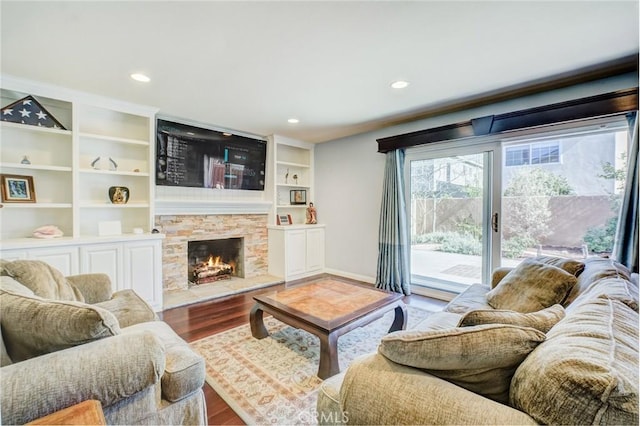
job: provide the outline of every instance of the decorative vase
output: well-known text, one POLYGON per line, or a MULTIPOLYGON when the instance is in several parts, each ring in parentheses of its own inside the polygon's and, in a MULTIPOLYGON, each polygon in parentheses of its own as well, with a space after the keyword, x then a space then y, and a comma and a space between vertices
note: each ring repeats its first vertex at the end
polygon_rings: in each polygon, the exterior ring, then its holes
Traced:
POLYGON ((109 188, 109 197, 110 201, 114 204, 127 204, 129 197, 129 190, 127 187, 119 186, 113 186, 109 188))

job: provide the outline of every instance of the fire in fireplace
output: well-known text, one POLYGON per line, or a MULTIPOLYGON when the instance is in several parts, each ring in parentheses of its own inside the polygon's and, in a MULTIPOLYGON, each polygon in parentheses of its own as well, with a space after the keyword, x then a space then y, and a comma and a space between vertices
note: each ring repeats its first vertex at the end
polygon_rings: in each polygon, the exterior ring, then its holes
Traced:
POLYGON ((188 243, 189 273, 189 282, 196 284, 201 284, 208 283, 233 277, 244 277, 243 264, 243 238, 229 238, 227 239, 221 239, 202 241, 193 241, 188 243))

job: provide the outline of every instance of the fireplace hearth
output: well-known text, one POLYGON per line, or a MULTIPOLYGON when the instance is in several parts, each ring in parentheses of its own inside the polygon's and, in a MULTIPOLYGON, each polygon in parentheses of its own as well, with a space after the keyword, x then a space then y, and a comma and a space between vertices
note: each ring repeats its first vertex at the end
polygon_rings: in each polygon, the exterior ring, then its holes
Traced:
POLYGON ((237 277, 244 278, 244 269, 243 254, 244 238, 225 238, 223 239, 218 239, 199 241, 192 241, 188 242, 188 280, 191 285, 198 285, 237 277))

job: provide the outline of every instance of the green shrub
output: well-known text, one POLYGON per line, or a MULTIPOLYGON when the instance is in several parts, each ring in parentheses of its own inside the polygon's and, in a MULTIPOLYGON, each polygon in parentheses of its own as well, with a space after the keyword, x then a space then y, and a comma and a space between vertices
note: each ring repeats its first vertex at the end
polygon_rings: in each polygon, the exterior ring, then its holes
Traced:
POLYGON ((583 238, 584 241, 591 252, 600 253, 608 253, 612 252, 617 224, 617 217, 613 217, 608 219, 605 225, 600 227, 590 227, 583 238))
POLYGON ((530 237, 524 236, 516 236, 503 241, 501 249, 502 249, 502 255, 507 258, 517 258, 521 257, 526 249, 535 245, 536 241, 530 237))
POLYGON ((440 251, 451 253, 474 255, 482 255, 482 245, 480 241, 468 235, 464 235, 455 233, 451 233, 451 235, 441 244, 440 251))

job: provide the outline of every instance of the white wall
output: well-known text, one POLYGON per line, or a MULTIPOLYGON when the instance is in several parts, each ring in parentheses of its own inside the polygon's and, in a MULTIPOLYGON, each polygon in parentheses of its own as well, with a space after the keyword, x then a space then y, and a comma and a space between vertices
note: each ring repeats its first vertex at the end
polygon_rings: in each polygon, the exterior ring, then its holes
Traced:
POLYGON ((318 210, 318 221, 326 225, 326 265, 327 271, 371 282, 375 281, 378 247, 378 226, 384 168, 384 155, 377 152, 376 139, 441 126, 488 115, 504 113, 638 86, 638 75, 634 73, 626 75, 482 107, 394 126, 379 130, 316 145, 315 154, 315 205, 318 210))

